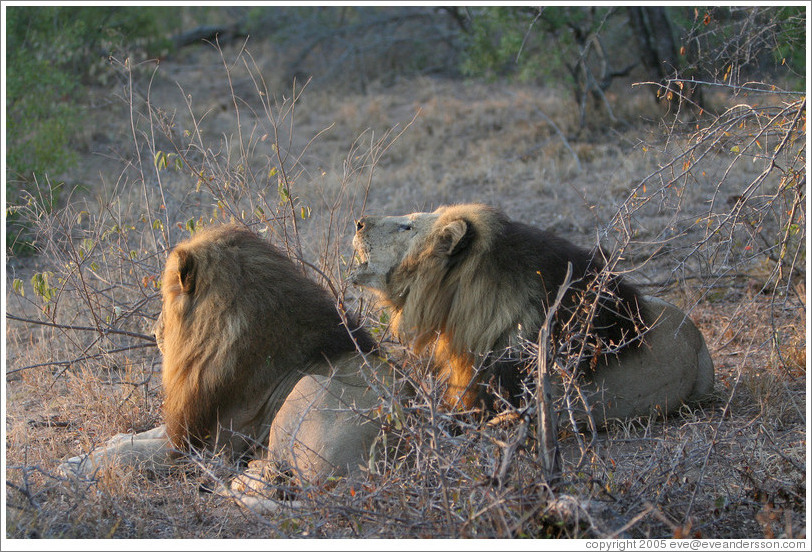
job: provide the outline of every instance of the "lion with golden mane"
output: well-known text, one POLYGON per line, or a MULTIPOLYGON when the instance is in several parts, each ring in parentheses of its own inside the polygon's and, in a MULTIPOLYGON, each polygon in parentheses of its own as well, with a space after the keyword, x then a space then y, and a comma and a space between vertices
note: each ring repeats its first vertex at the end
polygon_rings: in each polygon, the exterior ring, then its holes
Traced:
POLYGON ((527 359, 518 359, 515 352, 521 343, 535 342, 571 266, 571 282, 561 300, 556 318, 558 330, 581 309, 587 309, 588 330, 592 337, 592 354, 583 363, 581 387, 596 422, 673 411, 684 403, 712 392, 714 377, 713 364, 701 333, 680 309, 656 298, 643 296, 625 280, 606 271, 598 253, 586 251, 551 233, 512 220, 496 209, 480 204, 443 206, 430 213, 419 212, 403 216, 367 216, 358 220, 353 245, 360 263, 352 278, 355 285, 373 291, 391 311, 393 329, 400 339, 420 351, 430 352, 440 377, 446 382, 445 403, 468 408, 493 405, 494 388, 506 393, 515 405, 523 387, 527 359))
POLYGON ((236 225, 225 225, 203 230, 173 249, 167 260, 162 281, 162 310, 156 329, 156 338, 163 355, 164 425, 140 434, 115 436, 104 449, 68 460, 62 467, 65 472, 88 474, 110 463, 140 464, 154 470, 174 462, 182 453, 194 449, 227 454, 231 459, 261 457, 278 461, 309 481, 356 470, 381 427, 371 411, 379 404, 380 394, 369 387, 386 378, 373 341, 364 329, 340 314, 328 292, 309 279, 284 255, 254 233, 236 225))

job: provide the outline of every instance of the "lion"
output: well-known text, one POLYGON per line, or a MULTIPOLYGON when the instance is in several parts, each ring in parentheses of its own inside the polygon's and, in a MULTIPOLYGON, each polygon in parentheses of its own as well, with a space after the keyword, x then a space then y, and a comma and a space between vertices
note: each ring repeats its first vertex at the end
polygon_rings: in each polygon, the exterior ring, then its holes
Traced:
POLYGON ((713 391, 714 367, 701 333, 678 308, 658 299, 641 295, 632 284, 606 270, 598 252, 589 252, 556 235, 512 220, 499 210, 479 203, 443 206, 432 212, 418 212, 403 216, 366 216, 357 221, 353 245, 359 264, 350 278, 355 286, 372 292, 390 312, 395 334, 419 353, 430 352, 439 376, 446 384, 444 401, 450 407, 492 409, 494 389, 507 393, 509 401, 516 404, 526 379, 521 376, 526 364, 516 354, 522 343, 538 343, 539 332, 571 267, 571 283, 562 296, 556 318, 557 338, 562 339, 574 319, 587 321, 575 329, 592 336, 584 341, 587 359, 583 362, 581 387, 597 423, 657 413, 665 414, 713 391))
POLYGON ((356 471, 381 427, 372 411, 379 404, 381 392, 370 387, 386 381, 388 365, 378 356, 375 341, 355 320, 341 315, 327 291, 309 279, 281 252, 253 232, 233 223, 200 230, 190 239, 176 246, 167 259, 162 281, 162 310, 155 328, 156 340, 163 355, 163 425, 137 435, 118 434, 100 451, 70 459, 62 466, 65 473, 90 474, 110 463, 139 464, 155 470, 172 464, 184 453, 194 450, 222 454, 232 460, 266 457, 294 470, 303 479, 315 481, 356 471))

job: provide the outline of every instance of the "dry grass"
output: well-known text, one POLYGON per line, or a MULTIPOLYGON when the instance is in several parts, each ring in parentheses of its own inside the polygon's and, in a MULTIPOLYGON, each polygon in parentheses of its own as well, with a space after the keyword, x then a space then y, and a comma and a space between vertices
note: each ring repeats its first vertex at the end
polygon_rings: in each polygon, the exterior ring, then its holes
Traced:
MULTIPOLYGON (((560 434, 563 462, 560 480, 548 483, 538 460, 534 428, 515 423, 492 428, 439 409, 439 392, 423 380, 423 391, 404 403, 367 475, 304 489, 282 479, 272 496, 294 496, 301 505, 266 516, 244 510, 207 489, 232 475, 234 467, 191 463, 163 475, 111 469, 92 482, 66 480, 55 470, 61 459, 95 447, 117 432, 145 430, 160 422, 159 355, 153 347, 108 352, 148 342, 132 337, 7 321, 6 432, 7 538, 455 537, 635 537, 796 538, 806 536, 806 304, 794 293, 761 294, 760 258, 736 257, 734 277, 712 278, 716 260, 688 254, 704 230, 688 222, 709 215, 708 199, 730 197, 753 180, 758 168, 734 160, 728 148, 696 162, 697 176, 675 196, 665 193, 667 179, 657 172, 690 146, 688 136, 640 120, 658 116, 647 92, 624 94, 615 112, 629 124, 612 129, 597 117, 576 137, 577 112, 557 93, 520 86, 414 78, 386 87, 370 84, 365 95, 339 94, 313 87, 278 121, 266 113, 284 114, 290 103, 256 95, 255 77, 280 63, 270 46, 259 44, 249 59, 227 49, 228 70, 217 52, 194 51, 161 66, 148 96, 135 96, 131 110, 120 104, 96 112, 98 133, 88 138, 95 155, 67 181, 85 183, 93 192, 75 195, 63 211, 39 219, 44 254, 36 259, 9 259, 7 310, 16 316, 35 320, 43 308, 27 284, 34 273, 50 270, 66 279, 46 314, 64 325, 87 326, 112 315, 114 327, 145 335, 159 308, 154 282, 167 248, 187 234, 186 222, 247 217, 295 255, 298 238, 303 256, 366 314, 377 336, 388 341, 384 320, 341 284, 351 262, 352 219, 364 211, 378 214, 430 209, 447 202, 482 201, 502 207, 519 220, 554 230, 584 245, 595 244, 597 229, 610 229, 618 209, 647 175, 658 174, 639 193, 631 218, 634 229, 625 264, 647 292, 663 295, 688 311, 705 336, 717 369, 716 398, 663 420, 633 420, 600 433, 585 451, 569 433, 560 434), (280 203, 276 179, 265 176, 281 165, 272 147, 274 131, 287 153, 296 216, 306 209, 294 228, 289 204, 280 203), (156 151, 170 152, 181 143, 185 170, 156 171, 151 164, 156 151), (15 277, 26 282, 25 298, 11 291, 15 277), (97 245, 80 255, 72 247, 85 239, 97 245), (123 168, 109 157, 132 160, 123 168), (130 133, 130 114, 140 132, 130 133), (105 235, 115 225, 129 230, 105 235), (193 95, 190 109, 182 95, 193 95)), ((425 372, 420 360, 407 358, 405 379, 425 372)), ((599 236, 606 245, 624 240, 609 230, 599 236)), ((146 77, 135 76, 136 89, 146 93, 146 77)), ((722 200, 711 208, 722 214, 729 206, 722 200)))

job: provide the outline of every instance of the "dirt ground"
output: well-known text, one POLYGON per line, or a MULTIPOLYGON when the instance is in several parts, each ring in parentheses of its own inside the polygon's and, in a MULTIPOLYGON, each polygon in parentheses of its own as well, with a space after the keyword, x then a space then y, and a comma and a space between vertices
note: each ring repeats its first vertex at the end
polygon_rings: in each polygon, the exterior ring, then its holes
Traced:
MULTIPOLYGON (((760 292, 765 279, 763 259, 737 257, 734 277, 717 279, 719 259, 690 254, 692 244, 704 236, 694 221, 729 207, 728 201, 760 173, 759 165, 731 164, 724 151, 704 160, 678 197, 668 196, 660 177, 645 180, 677 155, 689 137, 656 123, 664 108, 655 104, 649 91, 618 85, 610 91, 622 124, 613 125, 596 109, 587 128, 578 132, 576 110, 566 92, 513 84, 417 77, 368 86, 366 93, 336 93, 315 78, 297 101, 294 118, 274 129, 236 47, 228 47, 223 58, 213 49, 195 48, 135 73, 135 114, 155 108, 174 122, 171 137, 200 131, 207 146, 221 158, 237 157, 242 143, 254 144, 246 156, 262 168, 274 156, 263 136, 277 132, 292 155, 296 198, 309 214, 299 224, 306 257, 316 262, 327 248, 336 252, 336 274, 351 257, 352 220, 363 214, 401 214, 454 202, 478 201, 501 207, 515 219, 554 231, 581 245, 611 248, 618 240, 616 213, 633 194, 661 194, 656 201, 640 202, 632 213, 633 239, 622 265, 646 293, 664 297, 684 309, 703 332, 718 372, 714 399, 666 420, 638 420, 601 434, 590 465, 572 471, 571 490, 595 502, 592 524, 557 531, 536 512, 503 527, 481 512, 475 516, 454 509, 454 518, 419 510, 406 481, 357 483, 336 502, 341 486, 314 493, 312 508, 271 518, 254 515, 205 490, 206 474, 194 469, 166 476, 113 471, 97 482, 69 482, 55 470, 62 459, 84 451, 121 431, 143 431, 160 421, 160 356, 155 348, 67 366, 48 364, 58 358, 75 358, 75 345, 55 328, 6 320, 6 537, 150 538, 607 536, 616 531, 632 537, 802 538, 807 531, 807 437, 805 288, 800 281, 779 299, 760 292), (656 244, 671 232, 675 237, 664 250, 656 244)), ((62 199, 84 205, 116 205, 125 218, 143 206, 144 191, 132 178, 136 160, 154 150, 171 151, 171 140, 159 133, 139 135, 135 146, 128 103, 102 89, 90 101, 80 166, 62 177, 74 193, 62 199)), ((160 183, 166 215, 176 240, 186 219, 208 217, 216 208, 187 171, 165 171, 160 183)), ((41 307, 29 291, 24 298, 13 291, 12 280, 28 283, 36 272, 61 269, 46 255, 7 259, 6 309, 17 317, 34 319, 41 307)), ((293 92, 275 71, 282 65, 269 44, 256 44, 250 52, 279 103, 293 92)), ((144 297, 152 315, 161 307, 155 292, 144 297)), ((83 325, 80 305, 67 306, 77 311, 68 322, 83 325)), ((489 459, 480 456, 472 470, 486 471, 489 459)), ((564 437, 562 447, 577 457, 578 447, 564 437)), ((721 105, 733 100, 720 95, 709 100, 721 105)), ((149 319, 136 326, 147 334, 149 319)))

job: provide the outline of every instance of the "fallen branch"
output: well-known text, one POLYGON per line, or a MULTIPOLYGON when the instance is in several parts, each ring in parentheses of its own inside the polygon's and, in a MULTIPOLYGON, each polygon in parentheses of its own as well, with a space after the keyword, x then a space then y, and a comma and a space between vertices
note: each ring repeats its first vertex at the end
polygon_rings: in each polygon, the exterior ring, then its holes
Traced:
POLYGON ((576 153, 572 148, 563 132, 559 128, 546 114, 539 109, 534 109, 535 113, 544 119, 555 131, 561 139, 563 144, 570 153, 575 161, 578 171, 582 173, 582 166, 578 157, 576 153))

